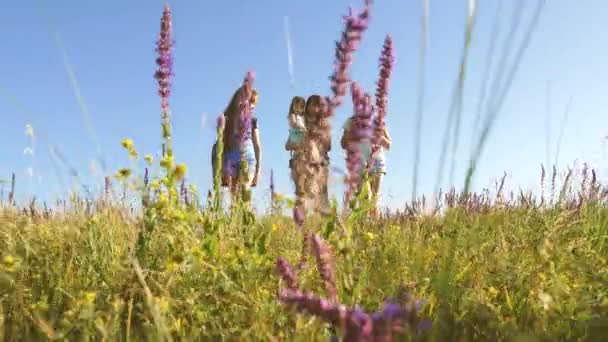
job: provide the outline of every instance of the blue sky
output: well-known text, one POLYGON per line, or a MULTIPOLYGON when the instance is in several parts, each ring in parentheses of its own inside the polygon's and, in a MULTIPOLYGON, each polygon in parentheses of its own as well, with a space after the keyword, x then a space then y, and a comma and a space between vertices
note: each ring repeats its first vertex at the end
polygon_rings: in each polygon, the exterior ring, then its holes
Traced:
MULTIPOLYGON (((23 0, 4 3, 3 11, 7 14, 0 24, 4 36, 0 85, 0 178, 8 179, 13 171, 17 174, 19 199, 32 192, 47 200, 62 192, 58 174, 67 182, 67 169, 55 170, 49 158, 48 146, 56 146, 88 185, 100 186, 102 175, 91 173, 90 166, 98 143, 111 171, 130 164, 119 140, 132 137, 140 153, 159 153, 160 130, 159 99, 156 93, 154 51, 164 1, 47 1, 23 0), (61 38, 90 115, 95 137, 89 133, 54 36, 53 26, 61 38), (29 142, 24 133, 26 123, 31 123, 37 136, 34 158, 23 153, 29 142), (27 167, 34 167, 34 185, 28 186, 27 167)), ((346 13, 349 1, 245 1, 227 0, 212 2, 168 1, 173 10, 175 47, 175 77, 171 102, 174 118, 174 143, 177 159, 189 165, 188 179, 205 193, 210 185, 209 150, 214 138, 214 121, 249 68, 255 70, 260 98, 257 110, 263 148, 263 178, 255 196, 265 199, 270 169, 274 169, 278 191, 293 193, 288 174, 288 154, 282 149, 287 135, 286 114, 292 95, 328 94, 334 47, 342 29, 341 15, 346 13), (294 58, 295 88, 290 87, 283 17, 288 16, 294 58)), ((608 25, 603 24, 608 2, 595 0, 580 2, 555 0, 548 1, 481 161, 474 187, 485 187, 506 171, 512 186, 530 187, 538 184, 541 164, 547 161, 547 85, 550 81, 550 154, 553 161, 560 123, 569 98, 574 99, 563 138, 560 159, 560 167, 579 159, 601 167, 605 161, 602 141, 608 122, 605 90, 608 77, 607 51, 603 43, 608 33, 608 25)), ((388 174, 385 179, 383 204, 399 208, 411 194, 414 122, 418 92, 417 73, 422 1, 377 1, 372 10, 373 17, 350 74, 370 92, 374 92, 379 53, 386 33, 392 34, 397 57, 389 94, 388 123, 394 146, 388 154, 388 174)), ((419 189, 425 193, 433 192, 443 131, 463 45, 466 1, 431 1, 422 155, 419 189)), ((497 1, 480 1, 465 89, 462 136, 457 154, 457 186, 462 184, 466 162, 471 148, 471 129, 497 1)), ((344 167, 344 154, 338 147, 339 129, 353 108, 347 100, 333 120, 335 149, 331 158, 335 167, 344 167)), ((501 42, 509 27, 514 1, 506 0, 501 17, 501 42)), ((529 18, 535 1, 526 1, 525 18, 529 18)), ((342 185, 332 186, 332 193, 341 196, 342 185)))

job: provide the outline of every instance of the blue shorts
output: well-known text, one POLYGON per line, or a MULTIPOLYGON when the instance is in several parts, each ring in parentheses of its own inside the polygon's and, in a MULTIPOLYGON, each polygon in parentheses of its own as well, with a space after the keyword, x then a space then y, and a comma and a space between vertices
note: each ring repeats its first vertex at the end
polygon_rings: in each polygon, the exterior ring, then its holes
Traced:
POLYGON ((244 161, 247 168, 247 173, 250 179, 255 173, 257 163, 253 149, 247 149, 243 152, 236 148, 235 150, 224 153, 224 167, 223 169, 226 175, 230 177, 237 177, 240 172, 241 161, 244 161))
POLYGON ((374 158, 371 164, 370 173, 373 174, 386 174, 386 164, 384 160, 382 159, 378 159, 374 158))

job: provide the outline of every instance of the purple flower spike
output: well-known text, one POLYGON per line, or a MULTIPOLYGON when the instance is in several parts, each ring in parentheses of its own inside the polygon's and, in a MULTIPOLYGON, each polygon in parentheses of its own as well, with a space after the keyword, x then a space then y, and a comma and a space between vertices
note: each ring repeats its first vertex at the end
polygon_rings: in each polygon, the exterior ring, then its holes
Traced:
POLYGON ((346 152, 346 161, 348 174, 347 181, 347 186, 345 199, 348 201, 359 188, 361 184, 361 176, 369 155, 361 156, 361 149, 371 144, 372 130, 372 117, 375 109, 372 103, 371 98, 368 94, 364 93, 357 83, 354 81, 351 85, 351 90, 354 110, 354 114, 350 122, 349 135, 346 152))
POLYGON ((367 29, 368 25, 371 1, 366 0, 364 9, 359 13, 355 15, 351 9, 349 9, 349 15, 344 17, 345 27, 340 41, 336 42, 336 49, 334 66, 335 66, 334 72, 330 78, 331 82, 331 88, 333 96, 327 98, 328 105, 327 109, 324 113, 328 117, 332 116, 337 108, 342 102, 341 98, 345 96, 350 78, 348 75, 348 69, 353 61, 353 54, 356 50, 362 38, 362 34, 367 29))
POLYGON ((278 258, 276 265, 277 271, 281 277, 286 283, 288 288, 292 290, 296 290, 298 285, 297 275, 293 269, 286 260, 282 258, 278 258))
POLYGON ((240 117, 239 136, 240 146, 243 147, 246 145, 244 143, 248 137, 250 130, 252 118, 251 103, 252 96, 253 90, 253 83, 255 79, 253 71, 248 71, 244 79, 242 89, 240 93, 240 110, 241 114, 240 117))
POLYGON ((348 315, 348 310, 345 306, 334 304, 324 299, 309 292, 303 292, 299 290, 286 289, 282 289, 279 296, 281 301, 285 304, 294 307, 298 311, 316 316, 335 326, 344 326, 348 315))
POLYGON ((174 43, 172 39, 172 22, 171 11, 168 5, 165 4, 162 18, 161 19, 161 27, 156 49, 158 56, 156 61, 158 68, 154 76, 158 82, 159 88, 158 92, 161 98, 161 107, 164 113, 168 110, 169 105, 168 101, 170 94, 171 76, 173 76, 172 65, 172 50, 174 43))
POLYGON ((387 97, 390 78, 394 64, 394 51, 391 37, 387 34, 384 44, 380 59, 380 74, 377 83, 376 97, 377 115, 375 119, 375 124, 376 128, 374 131, 372 148, 370 162, 375 154, 379 151, 384 128, 385 128, 386 107, 388 102, 388 97, 387 97))
POLYGON ((305 214, 303 206, 299 205, 295 205, 293 209, 293 219, 294 221, 298 227, 302 227, 304 223, 305 219, 305 214))
POLYGON ((317 233, 312 236, 312 242, 313 252, 317 261, 317 266, 320 276, 322 279, 330 300, 334 302, 337 301, 337 290, 335 284, 335 270, 334 261, 329 247, 325 242, 317 233))

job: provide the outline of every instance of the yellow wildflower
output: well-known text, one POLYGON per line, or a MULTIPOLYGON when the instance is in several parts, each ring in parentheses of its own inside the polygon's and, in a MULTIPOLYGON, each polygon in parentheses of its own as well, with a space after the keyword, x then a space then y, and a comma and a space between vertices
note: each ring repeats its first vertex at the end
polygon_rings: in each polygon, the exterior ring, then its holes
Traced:
POLYGON ((4 264, 8 266, 12 266, 15 262, 16 261, 14 257, 10 255, 6 255, 8 256, 4 256, 3 261, 4 264))
POLYGON ((272 232, 276 232, 278 229, 277 225, 273 223, 271 227, 272 232))
POLYGON ((94 292, 85 292, 84 297, 84 301, 89 304, 91 304, 95 301, 96 297, 96 293, 94 292))
POLYGON ((150 183, 150 188, 152 189, 156 189, 160 186, 160 182, 157 180, 155 180, 150 183))
POLYGON ((118 170, 116 174, 116 178, 120 179, 124 179, 128 178, 131 174, 131 170, 128 168, 122 168, 118 170))
POLYGON ((133 149, 134 145, 132 140, 128 138, 124 139, 123 139, 121 143, 124 148, 130 151, 131 150, 133 149))
POLYGON ((156 300, 159 310, 164 313, 167 312, 169 309, 169 302, 167 298, 163 297, 157 297, 156 300))
POLYGON ((178 164, 177 166, 176 164, 174 171, 174 175, 177 180, 182 180, 185 176, 187 169, 186 165, 184 164, 178 164))
POLYGON ((148 165, 151 165, 152 164, 154 159, 152 155, 148 154, 147 153, 144 157, 145 160, 148 165))
POLYGON ((173 156, 165 156, 160 162, 160 166, 168 170, 172 168, 174 163, 174 159, 173 156))
POLYGON ((371 233, 372 232, 367 232, 367 234, 366 235, 368 240, 371 241, 375 239, 376 238, 375 234, 371 233))

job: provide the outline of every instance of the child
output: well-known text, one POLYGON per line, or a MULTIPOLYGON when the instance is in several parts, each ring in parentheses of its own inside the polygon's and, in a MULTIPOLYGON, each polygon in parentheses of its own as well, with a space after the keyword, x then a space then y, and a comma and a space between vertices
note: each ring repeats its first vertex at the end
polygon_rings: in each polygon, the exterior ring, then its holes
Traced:
POLYGON ((288 116, 289 128, 289 136, 285 148, 289 151, 295 151, 303 141, 306 130, 304 113, 305 105, 305 98, 298 96, 296 96, 292 99, 288 116))

